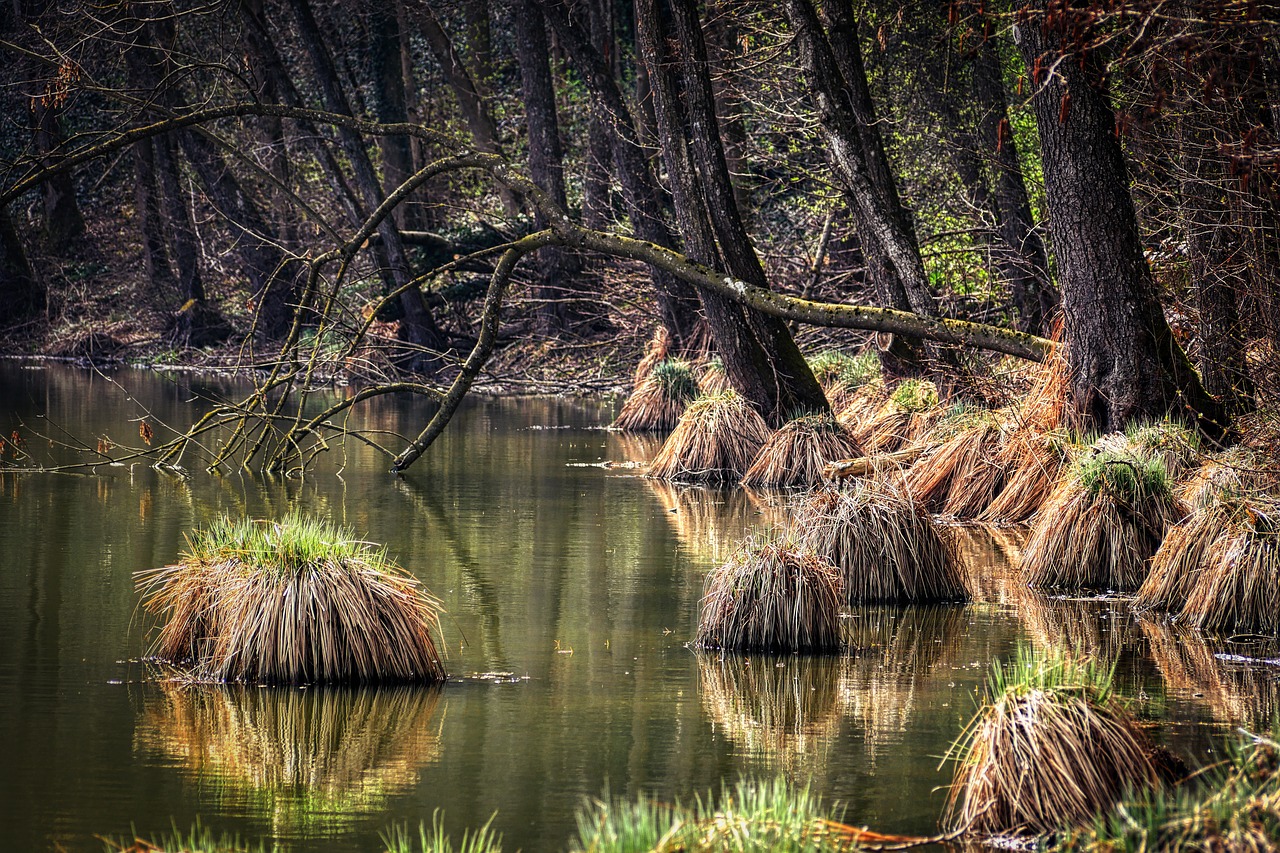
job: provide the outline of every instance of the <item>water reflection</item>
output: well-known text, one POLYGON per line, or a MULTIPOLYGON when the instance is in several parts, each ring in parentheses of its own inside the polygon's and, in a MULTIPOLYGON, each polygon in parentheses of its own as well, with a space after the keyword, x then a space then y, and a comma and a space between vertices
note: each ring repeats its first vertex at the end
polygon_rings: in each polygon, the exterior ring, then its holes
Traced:
POLYGON ((692 555, 717 565, 727 559, 744 536, 769 524, 771 518, 780 517, 767 504, 745 489, 724 490, 697 486, 680 485, 656 479, 646 479, 645 483, 664 510, 683 549, 692 555))
POLYGON ((846 639, 853 652, 850 665, 843 672, 840 687, 848 713, 862 728, 869 758, 873 766, 882 755, 890 756, 894 745, 902 743, 912 717, 919 707, 921 695, 930 692, 930 683, 959 664, 969 622, 968 607, 961 605, 931 605, 912 607, 871 606, 855 608, 846 621, 846 639))
POLYGON ((767 766, 796 777, 822 771, 851 694, 844 686, 845 674, 850 664, 848 657, 751 657, 736 655, 717 656, 706 654, 697 656, 703 708, 717 730, 722 731, 742 753, 763 758, 767 766))
POLYGON ((1257 730, 1269 725, 1280 708, 1280 668, 1247 660, 1254 657, 1274 655, 1274 645, 1269 643, 1237 644, 1206 638, 1189 630, 1177 627, 1163 619, 1139 618, 1137 622, 1149 646, 1150 654, 1170 694, 1206 708, 1217 721, 1257 730))
POLYGON ((201 785, 218 790, 221 799, 239 799, 268 819, 279 836, 295 835, 304 827, 341 824, 356 814, 380 807, 390 797, 406 792, 417 783, 421 768, 439 758, 443 723, 439 688, 271 688, 235 685, 191 685, 160 680, 154 690, 148 689, 134 738, 135 751, 149 758, 165 758, 178 764, 201 785))

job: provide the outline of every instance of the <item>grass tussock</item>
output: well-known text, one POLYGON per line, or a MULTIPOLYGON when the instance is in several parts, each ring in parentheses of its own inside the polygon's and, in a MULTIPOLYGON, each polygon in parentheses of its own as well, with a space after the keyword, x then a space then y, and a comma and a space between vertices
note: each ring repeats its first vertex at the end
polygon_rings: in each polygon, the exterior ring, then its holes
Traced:
POLYGON ((900 383, 888 398, 870 418, 864 419, 855 429, 855 436, 868 453, 890 453, 899 450, 924 435, 944 413, 940 407, 937 388, 932 382, 911 379, 900 383))
POLYGON ((781 777, 766 781, 739 781, 735 786, 722 788, 719 797, 700 797, 693 805, 667 804, 643 796, 637 800, 604 799, 593 801, 578 814, 579 835, 568 847, 572 853, 683 853, 839 853, 846 853, 862 843, 910 843, 922 840, 882 835, 839 823, 840 811, 828 809, 808 787, 796 787, 781 777))
POLYGON ((713 396, 732 389, 722 361, 718 356, 705 362, 697 372, 698 383, 703 395, 713 396))
POLYGON ((1159 460, 1144 460, 1128 454, 1105 451, 1076 462, 1037 516, 1025 549, 1022 570, 1030 585, 1043 588, 1136 590, 1147 577, 1148 563, 1167 531, 1182 516, 1182 507, 1172 495, 1168 474, 1159 460))
POLYGON ((1226 528, 1208 546, 1185 603, 1177 618, 1181 622, 1202 630, 1223 634, 1252 634, 1280 640, 1280 501, 1255 498, 1238 503, 1226 528))
MULTIPOLYGON (((1070 389, 1070 367, 1067 357, 1066 347, 1060 344, 1055 345, 1041 366, 1031 389, 1020 407, 1020 425, 1034 433, 1045 433, 1066 427, 1066 410, 1070 389)), ((1055 339, 1060 335, 1060 330, 1055 330, 1055 339)))
POLYGON ((644 353, 635 370, 633 380, 634 386, 639 386, 650 374, 656 366, 667 359, 670 348, 670 334, 664 325, 659 324, 650 340, 647 344, 644 353))
POLYGON ((222 519, 188 537, 189 551, 175 564, 135 574, 145 610, 162 621, 151 651, 157 658, 185 667, 198 680, 264 682, 268 683, 442 681, 447 677, 435 640, 441 606, 411 575, 396 566, 383 551, 325 522, 292 515, 280 521, 222 519))
POLYGON ((989 416, 975 415, 968 418, 970 425, 961 427, 945 442, 930 449, 915 462, 908 473, 908 489, 929 511, 964 519, 973 519, 989 506, 1004 486, 1006 471, 999 457, 1004 443, 1004 431, 989 416))
POLYGON ((1125 443, 1132 453, 1140 458, 1159 461, 1171 480, 1181 480, 1187 471, 1199 463, 1202 451, 1198 434, 1179 421, 1165 420, 1157 422, 1132 426, 1124 434, 1125 443))
POLYGON ((1200 574, 1210 567, 1209 554, 1212 546, 1232 521, 1233 510, 1228 502, 1219 502, 1195 508, 1188 516, 1169 529, 1152 559, 1149 573, 1134 598, 1133 607, 1139 611, 1154 610, 1176 612, 1184 606, 1200 574))
POLYGON ((743 477, 742 484, 748 486, 811 488, 823 481, 823 470, 831 461, 862 456, 862 450, 850 432, 830 414, 817 414, 798 417, 786 423, 768 439, 743 477))
POLYGON ((843 399, 837 407, 833 400, 832 409, 838 420, 857 433, 878 411, 887 400, 888 396, 882 382, 876 381, 861 386, 847 394, 843 394, 843 399))
POLYGON ((774 533, 749 537, 724 565, 708 574, 694 646, 702 648, 777 653, 818 653, 839 650, 841 643, 839 615, 843 600, 839 573, 828 563, 786 536, 774 533))
POLYGON ((795 524, 801 543, 837 567, 843 579, 845 597, 849 603, 946 601, 968 599, 968 591, 949 542, 944 539, 926 511, 892 484, 877 480, 847 480, 839 487, 830 487, 814 493, 798 508, 795 524))
POLYGON ((1217 502, 1223 495, 1280 494, 1280 470, 1272 460, 1252 449, 1237 446, 1208 458, 1182 478, 1176 490, 1179 499, 1193 508, 1217 502))
POLYGON ((993 666, 982 707, 947 756, 958 763, 944 819, 950 829, 985 838, 1050 834, 1064 825, 1082 826, 1120 801, 1127 792, 1157 788, 1161 778, 1153 757, 1154 747, 1112 691, 1111 672, 1092 662, 1059 655, 1033 655, 1022 648, 1012 663, 993 666))
POLYGON ((1221 853, 1272 853, 1280 848, 1280 745, 1274 732, 1265 737, 1242 732, 1226 747, 1227 760, 1175 790, 1145 789, 1096 817, 1091 823, 1065 836, 1058 845, 1059 850, 1086 851, 1107 851, 1111 853, 1187 850, 1221 853))
POLYGON ((1024 523, 1031 520, 1052 495, 1068 462, 1067 438, 1060 432, 1041 433, 1026 429, 1019 429, 1009 437, 997 455, 995 464, 1005 472, 1003 487, 979 516, 979 520, 992 523, 1024 523))
POLYGON ((770 431, 763 419, 747 401, 735 392, 727 391, 721 394, 701 397, 688 407, 658 453, 648 471, 649 476, 667 480, 714 483, 736 483, 741 479, 770 435, 770 431))
POLYGON ((633 392, 624 404, 613 424, 614 428, 629 432, 660 432, 673 430, 684 411, 700 394, 699 385, 688 363, 680 360, 664 360, 653 367, 646 377, 636 385, 633 392))

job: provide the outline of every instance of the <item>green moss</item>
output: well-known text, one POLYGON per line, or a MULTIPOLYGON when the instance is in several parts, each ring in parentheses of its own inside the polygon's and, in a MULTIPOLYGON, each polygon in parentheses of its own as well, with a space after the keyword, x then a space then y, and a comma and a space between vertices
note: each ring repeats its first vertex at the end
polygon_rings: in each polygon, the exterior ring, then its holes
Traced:
POLYGON ((897 386, 890 397, 891 402, 902 411, 915 413, 928 411, 935 408, 939 405, 939 396, 937 388, 933 383, 926 380, 909 379, 904 381, 897 386))

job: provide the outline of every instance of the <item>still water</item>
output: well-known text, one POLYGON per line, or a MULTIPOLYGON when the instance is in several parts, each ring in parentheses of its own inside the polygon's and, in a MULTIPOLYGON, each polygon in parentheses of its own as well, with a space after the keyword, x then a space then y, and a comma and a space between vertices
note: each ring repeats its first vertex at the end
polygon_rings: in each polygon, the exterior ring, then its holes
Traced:
MULTIPOLYGON (((1195 762, 1209 758, 1224 731, 1270 718, 1278 690, 1275 670, 1214 657, 1221 649, 1132 618, 1123 601, 1048 599, 1021 588, 1011 570, 1021 539, 1014 531, 954 530, 981 597, 969 606, 857 610, 846 620, 853 652, 839 658, 719 658, 690 652, 704 576, 746 531, 786 520, 785 501, 753 494, 678 488, 645 480, 632 468, 598 465, 648 459, 655 443, 604 431, 617 401, 472 398, 440 439, 404 478, 390 476, 386 457, 355 441, 334 449, 304 478, 160 472, 143 463, 58 474, 0 473, 0 849, 102 850, 101 837, 150 836, 200 820, 219 831, 278 841, 293 850, 377 851, 388 827, 429 821, 438 809, 453 832, 492 820, 510 850, 564 850, 583 799, 606 793, 685 800, 742 776, 787 775, 844 804, 848 821, 891 833, 934 833, 951 771, 938 761, 974 710, 974 693, 993 658, 1006 656, 1019 644, 1077 647, 1118 661, 1120 682, 1154 724, 1156 736, 1195 762), (441 689, 345 689, 182 686, 163 681, 139 661, 148 647, 131 573, 173 562, 184 548, 184 533, 224 513, 275 519, 295 509, 317 514, 381 544, 443 601, 451 681, 441 689)), ((105 377, 67 367, 0 364, 0 437, 19 430, 25 450, 42 459, 71 459, 63 443, 138 444, 138 420, 145 415, 161 439, 194 420, 212 398, 235 396, 245 387, 229 380, 122 370, 105 377)), ((356 413, 352 426, 415 435, 430 412, 421 401, 379 401, 356 413)), ((1232 646, 1225 651, 1274 658, 1274 650, 1232 646)))

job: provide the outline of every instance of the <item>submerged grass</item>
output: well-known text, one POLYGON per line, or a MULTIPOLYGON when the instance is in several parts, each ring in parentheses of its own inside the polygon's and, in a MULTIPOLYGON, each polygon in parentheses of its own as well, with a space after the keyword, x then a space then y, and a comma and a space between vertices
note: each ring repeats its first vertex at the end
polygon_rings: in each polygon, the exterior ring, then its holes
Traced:
POLYGON ((636 387, 623 406, 613 425, 618 430, 633 432, 659 432, 672 430, 685 410, 700 394, 699 385, 689 364, 683 361, 669 359, 658 363, 636 387))
POLYGON ((694 645, 703 648, 780 653, 813 653, 839 650, 841 643, 839 615, 843 597, 839 574, 830 564, 784 535, 772 533, 747 538, 727 562, 708 575, 694 645))
POLYGON ((895 486, 879 480, 850 479, 838 487, 828 487, 813 494, 798 508, 794 526, 802 544, 836 566, 842 576, 846 600, 851 603, 888 602, 918 602, 968 599, 968 591, 952 549, 926 511, 895 486))
POLYGON ((134 574, 146 610, 162 620, 152 651, 156 658, 188 668, 191 677, 201 680, 282 683, 404 681, 439 682, 447 677, 435 640, 441 606, 416 579, 394 564, 383 551, 325 522, 293 514, 280 521, 221 519, 189 537, 189 551, 175 564, 134 574))
POLYGON ((1077 462, 1038 514, 1024 553, 1022 569, 1030 585, 1045 588, 1136 590, 1147 577, 1148 563, 1170 526, 1182 516, 1182 507, 1172 495, 1167 471, 1159 460, 1143 459, 1125 452, 1103 451, 1077 462))
POLYGON ((984 838, 1048 834, 1064 826, 1082 826, 1120 801, 1128 792, 1159 787, 1160 779, 1152 745, 1112 691, 1112 670, 1059 653, 1036 655, 1021 646, 1014 660, 1006 665, 994 664, 981 708, 947 756, 957 762, 956 776, 949 795, 944 823, 952 830, 984 838))
POLYGON ((811 414, 796 418, 785 424, 766 441, 742 479, 743 485, 752 486, 810 488, 822 482, 824 469, 831 461, 862 456, 862 449, 849 431, 830 414, 811 414))
POLYGON ((727 483, 738 482, 770 435, 770 431, 762 418, 743 397, 731 390, 714 396, 704 396, 689 406, 651 464, 648 475, 661 479, 696 482, 727 483))

